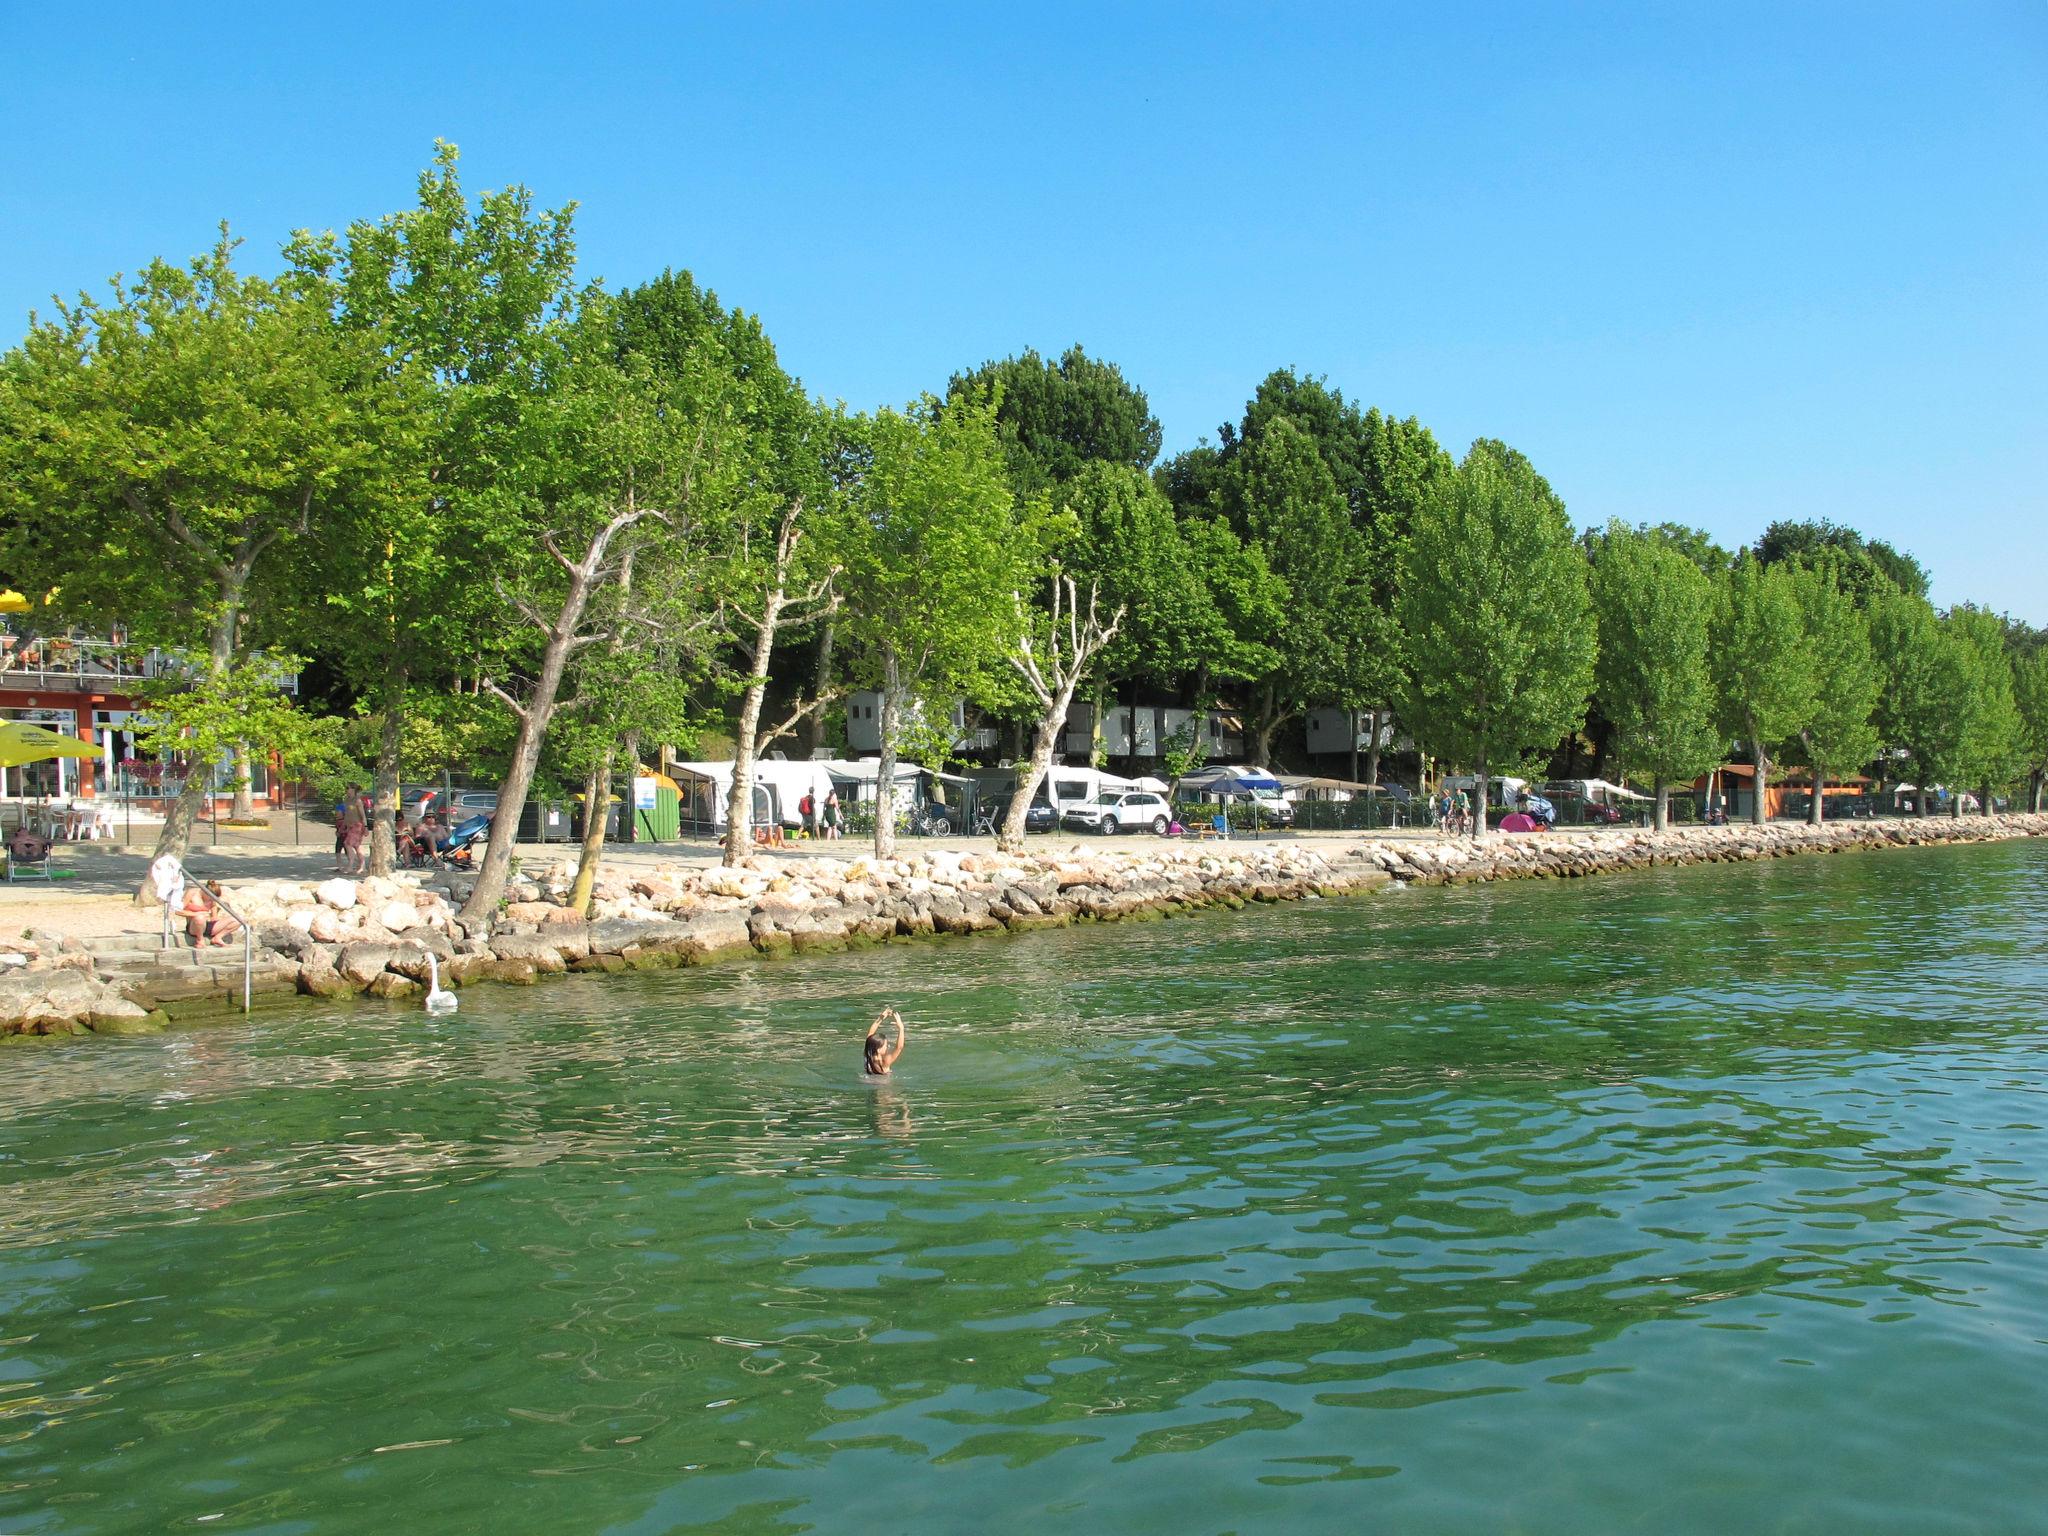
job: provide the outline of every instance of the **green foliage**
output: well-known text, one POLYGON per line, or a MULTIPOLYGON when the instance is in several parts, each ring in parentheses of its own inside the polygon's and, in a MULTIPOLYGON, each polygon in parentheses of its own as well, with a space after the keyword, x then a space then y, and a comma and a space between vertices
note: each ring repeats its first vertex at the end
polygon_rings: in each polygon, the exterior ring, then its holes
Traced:
POLYGON ((1827 773, 1844 774, 1872 760, 1882 742, 1873 722, 1882 681, 1870 634, 1869 622, 1851 594, 1825 568, 1800 571, 1794 579, 1803 617, 1807 653, 1811 662, 1812 694, 1799 729, 1817 780, 1827 773))
POLYGON ((1865 608, 1877 592, 1891 588, 1924 599, 1929 585, 1927 573, 1918 561, 1881 540, 1868 540, 1856 530, 1825 521, 1780 520, 1767 528, 1755 547, 1756 556, 1763 564, 1815 564, 1825 555, 1841 566, 1841 584, 1865 608))
POLYGON ((1580 723, 1594 672, 1595 638, 1585 567, 1561 502, 1523 456, 1496 442, 1479 441, 1456 472, 1436 485, 1418 516, 1401 568, 1398 614, 1408 637, 1412 674, 1404 712, 1418 740, 1436 754, 1460 763, 1493 764, 1552 744, 1580 723))
POLYGON ((1020 497, 1029 497, 1074 479, 1091 465, 1115 466, 1143 473, 1160 453, 1161 429, 1143 392, 1127 381, 1115 364, 1091 358, 1076 344, 1052 362, 1029 348, 1020 356, 990 362, 949 381, 947 402, 995 400, 997 428, 1010 478, 1020 497))
POLYGON ((849 424, 863 462, 851 495, 842 553, 847 636, 867 657, 870 678, 889 670, 906 694, 961 692, 977 697, 995 687, 1018 628, 1014 593, 1023 588, 1040 555, 1040 530, 1020 524, 989 405, 958 399, 941 412, 930 398, 901 412, 886 408, 849 424))
POLYGON ((1591 593, 1598 626, 1597 697, 1614 730, 1623 767, 1661 785, 1687 782, 1719 763, 1726 742, 1715 725, 1717 695, 1706 660, 1716 597, 1711 581, 1674 542, 1615 523, 1605 533, 1592 566, 1591 593))
POLYGON ((1359 707, 1376 702, 1371 664, 1390 644, 1373 601, 1367 547, 1314 441, 1287 416, 1277 416, 1232 463, 1232 498, 1245 541, 1263 554, 1268 569, 1286 585, 1287 599, 1273 642, 1277 664, 1259 680, 1290 713, 1324 701, 1359 707))
POLYGON ((1965 786, 2005 786, 2020 772, 2023 762, 2024 723, 2016 704, 2013 671, 2005 643, 2004 625, 1999 616, 1981 608, 1958 604, 1941 622, 1964 652, 1963 685, 1951 698, 1959 718, 1955 782, 1965 786))
POLYGON ((292 776, 322 782, 339 777, 359 783, 361 760, 351 751, 343 719, 303 714, 279 688, 279 679, 298 669, 299 658, 284 656, 236 662, 215 670, 197 656, 176 680, 163 677, 148 687, 138 740, 150 753, 187 753, 197 764, 221 763, 241 744, 278 751, 292 776))
POLYGON ((334 328, 323 287, 291 273, 275 282, 238 273, 226 235, 212 251, 181 268, 158 260, 103 299, 85 298, 35 325, 0 367, 0 561, 40 586, 56 586, 64 617, 105 628, 119 621, 140 643, 207 651, 220 661, 274 636, 290 590, 278 579, 290 544, 388 475, 395 401, 381 385, 374 349, 334 328))
MULTIPOLYGON (((484 192, 472 203, 460 184, 456 148, 440 143, 433 166, 419 176, 416 206, 374 221, 357 221, 340 237, 299 232, 286 250, 301 281, 326 295, 337 325, 372 348, 401 407, 401 430, 385 477, 338 507, 293 574, 310 601, 301 605, 297 641, 334 660, 359 686, 389 691, 403 674, 446 677, 474 666, 505 626, 491 586, 497 487, 524 402, 546 388, 561 354, 561 320, 575 305, 572 208, 536 213, 524 187, 484 192)), ((382 707, 398 707, 405 697, 398 691, 382 707)))
POLYGON ((2014 703, 2017 727, 2015 741, 2016 755, 2027 773, 2037 777, 2048 773, 2048 649, 2035 648, 2015 656, 2012 663, 2014 703))
POLYGON ((1959 717, 1950 709, 1950 696, 1965 683, 1964 660, 1925 599, 1894 590, 1876 595, 1869 610, 1873 647, 1880 664, 1880 685, 1875 723, 1887 744, 1905 750, 1913 763, 1913 775, 1923 787, 1953 779, 1959 765, 1959 717))
POLYGON ((1812 657, 1806 642, 1805 618, 1792 572, 1746 554, 1737 560, 1723 586, 1711 639, 1722 731, 1750 744, 1752 752, 1772 747, 1798 730, 1808 714, 1814 687, 1812 657))
POLYGON ((1208 741, 1203 729, 1204 717, 1197 713, 1177 727, 1161 745, 1163 771, 1168 783, 1176 783, 1194 773, 1204 765, 1208 756, 1208 741))

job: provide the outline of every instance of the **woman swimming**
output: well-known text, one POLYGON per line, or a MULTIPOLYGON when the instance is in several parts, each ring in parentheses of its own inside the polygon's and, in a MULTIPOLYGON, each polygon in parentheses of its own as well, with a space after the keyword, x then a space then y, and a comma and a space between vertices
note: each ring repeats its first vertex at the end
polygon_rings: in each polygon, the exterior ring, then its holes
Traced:
POLYGON ((905 1041, 905 1026, 901 1015, 893 1008, 887 1008, 870 1024, 864 1042, 864 1072, 874 1076, 886 1076, 902 1053, 905 1041), (892 1021, 895 1027, 895 1038, 893 1044, 888 1043, 882 1032, 883 1026, 892 1021))

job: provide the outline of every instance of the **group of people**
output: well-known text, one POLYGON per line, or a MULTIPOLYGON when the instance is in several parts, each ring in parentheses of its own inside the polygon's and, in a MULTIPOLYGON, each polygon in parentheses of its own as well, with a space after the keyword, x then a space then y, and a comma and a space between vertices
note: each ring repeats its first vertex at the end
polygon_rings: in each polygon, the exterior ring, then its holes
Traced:
POLYGON ((1472 808, 1469 792, 1461 788, 1454 793, 1447 788, 1439 790, 1432 802, 1433 819, 1440 833, 1447 835, 1466 835, 1472 830, 1472 808))
POLYGON ((413 822, 401 825, 398 834, 398 851, 401 859, 410 864, 420 864, 439 857, 452 847, 453 829, 447 819, 437 810, 430 806, 413 822))
MULTIPOLYGON (((447 854, 455 839, 450 819, 430 805, 413 821, 400 820, 396 827, 396 849, 402 862, 416 865, 447 854)), ((337 804, 335 853, 337 869, 342 874, 361 875, 367 873, 369 858, 369 827, 372 812, 366 798, 337 804)))
POLYGON ((843 835, 843 818, 841 806, 836 791, 828 791, 822 802, 809 790, 799 800, 798 811, 804 832, 808 837, 837 838, 843 835))

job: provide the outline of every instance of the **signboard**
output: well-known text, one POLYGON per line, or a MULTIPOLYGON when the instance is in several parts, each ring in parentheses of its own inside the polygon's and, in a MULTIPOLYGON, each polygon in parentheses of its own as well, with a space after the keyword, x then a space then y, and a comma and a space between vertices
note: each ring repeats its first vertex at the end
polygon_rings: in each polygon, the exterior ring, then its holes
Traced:
POLYGON ((636 776, 633 781, 633 805, 636 810, 652 810, 656 808, 657 780, 651 776, 636 776))

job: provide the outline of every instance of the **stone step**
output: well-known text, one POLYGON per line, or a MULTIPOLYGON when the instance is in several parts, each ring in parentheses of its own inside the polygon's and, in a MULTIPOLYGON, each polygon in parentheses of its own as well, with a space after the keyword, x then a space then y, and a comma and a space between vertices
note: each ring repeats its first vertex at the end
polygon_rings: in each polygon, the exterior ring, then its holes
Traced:
MULTIPOLYGON (((161 941, 161 929, 148 929, 112 934, 88 936, 79 941, 87 951, 96 954, 142 950, 158 952, 161 941)), ((189 943, 181 926, 176 926, 172 934, 172 946, 176 949, 189 949, 189 943)))

